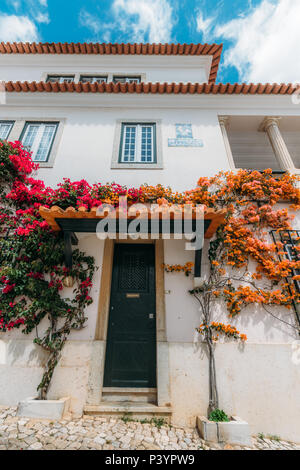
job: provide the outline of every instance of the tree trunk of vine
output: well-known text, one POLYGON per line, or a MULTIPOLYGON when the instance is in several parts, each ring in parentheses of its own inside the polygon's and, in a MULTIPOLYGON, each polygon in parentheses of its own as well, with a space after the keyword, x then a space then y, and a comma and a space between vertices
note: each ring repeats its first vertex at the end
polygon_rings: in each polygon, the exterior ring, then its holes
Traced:
POLYGON ((40 384, 38 388, 39 392, 39 399, 42 400, 46 400, 48 391, 53 375, 56 366, 58 362, 61 350, 63 346, 63 344, 59 351, 56 350, 51 352, 46 364, 44 373, 40 384))
POLYGON ((209 357, 209 396, 208 417, 211 412, 219 408, 219 404, 217 384, 216 375, 216 369, 214 352, 214 348, 211 331, 209 329, 206 336, 206 342, 208 347, 209 357))

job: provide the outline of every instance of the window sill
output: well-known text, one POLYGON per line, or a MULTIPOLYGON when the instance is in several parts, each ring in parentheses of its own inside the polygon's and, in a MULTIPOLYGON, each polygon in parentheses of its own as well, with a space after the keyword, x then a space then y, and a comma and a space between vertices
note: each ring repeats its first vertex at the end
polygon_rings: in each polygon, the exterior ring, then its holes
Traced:
POLYGON ((162 165, 158 163, 149 163, 147 164, 143 163, 137 164, 139 163, 112 163, 111 168, 112 169, 125 169, 130 170, 135 169, 139 170, 143 169, 152 170, 156 170, 156 169, 160 170, 164 169, 162 165))
POLYGON ((42 162, 34 161, 34 163, 39 165, 39 168, 53 168, 54 166, 54 162, 48 161, 50 162, 42 162))

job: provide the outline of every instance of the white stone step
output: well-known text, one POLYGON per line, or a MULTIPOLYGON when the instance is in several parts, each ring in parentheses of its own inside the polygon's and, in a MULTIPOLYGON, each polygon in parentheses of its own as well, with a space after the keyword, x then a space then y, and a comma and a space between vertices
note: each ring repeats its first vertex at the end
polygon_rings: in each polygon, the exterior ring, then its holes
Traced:
POLYGON ((102 402, 131 402, 150 403, 155 404, 157 399, 157 388, 110 388, 104 387, 102 394, 102 402))
POLYGON ((110 416, 126 417, 134 419, 141 419, 159 417, 165 418, 167 422, 171 416, 172 412, 171 407, 161 407, 150 403, 140 402, 127 402, 123 401, 117 402, 114 401, 110 402, 106 401, 101 403, 98 405, 86 405, 84 408, 84 414, 87 415, 110 416))

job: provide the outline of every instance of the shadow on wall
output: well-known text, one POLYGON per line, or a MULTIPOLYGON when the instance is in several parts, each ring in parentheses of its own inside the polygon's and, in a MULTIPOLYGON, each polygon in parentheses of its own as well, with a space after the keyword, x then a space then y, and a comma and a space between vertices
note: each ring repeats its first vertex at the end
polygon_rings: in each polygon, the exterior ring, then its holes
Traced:
POLYGON ((8 365, 20 367, 22 366, 27 367, 44 367, 46 363, 48 355, 46 351, 45 351, 37 345, 33 344, 32 340, 17 340, 13 339, 8 341, 0 340, 0 365, 8 365))

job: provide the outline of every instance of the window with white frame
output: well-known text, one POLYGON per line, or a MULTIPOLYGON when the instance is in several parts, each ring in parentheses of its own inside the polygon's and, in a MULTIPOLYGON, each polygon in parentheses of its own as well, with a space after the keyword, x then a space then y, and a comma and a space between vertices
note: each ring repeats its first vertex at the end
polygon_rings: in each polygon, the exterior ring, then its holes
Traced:
POLYGON ((84 75, 80 76, 80 82, 85 83, 106 83, 107 81, 107 76, 91 76, 84 75))
POLYGON ((49 122, 26 122, 21 138, 21 140, 24 146, 28 151, 32 152, 32 159, 37 162, 47 162, 49 157, 50 153, 55 137, 59 123, 49 122))
POLYGON ((14 124, 14 121, 0 121, 0 139, 5 140, 7 139, 9 135, 14 124))
POLYGON ((76 75, 48 75, 46 81, 50 83, 70 83, 74 82, 75 76, 76 75))
POLYGON ((138 124, 134 123, 123 123, 122 125, 121 140, 119 163, 156 163, 156 125, 153 123, 142 123, 138 124))
POLYGON ((113 76, 113 82, 116 83, 140 83, 141 81, 141 76, 113 76))

